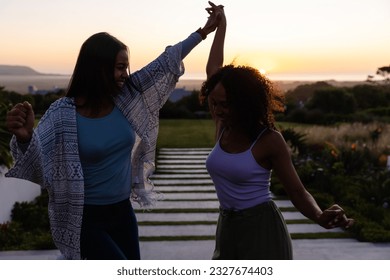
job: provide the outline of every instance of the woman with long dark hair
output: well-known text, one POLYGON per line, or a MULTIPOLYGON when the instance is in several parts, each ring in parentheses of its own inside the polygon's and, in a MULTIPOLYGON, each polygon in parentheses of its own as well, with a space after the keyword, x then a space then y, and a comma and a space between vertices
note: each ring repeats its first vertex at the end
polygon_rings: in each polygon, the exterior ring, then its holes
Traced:
POLYGON ((11 149, 15 159, 15 164, 5 176, 25 179, 37 183, 47 190, 49 194, 48 209, 53 241, 66 259, 140 259, 137 221, 129 198, 145 207, 152 206, 157 197, 149 178, 154 169, 154 159, 158 128, 159 111, 171 93, 184 70, 182 61, 191 50, 217 28, 220 17, 220 8, 210 2, 211 7, 205 8, 210 15, 205 25, 181 42, 169 47, 157 58, 139 71, 129 74, 129 54, 127 46, 116 38, 105 32, 94 34, 84 42, 81 48, 66 96, 54 102, 34 129, 34 113, 32 107, 27 102, 15 105, 7 115, 7 127, 14 135, 11 141, 11 149))

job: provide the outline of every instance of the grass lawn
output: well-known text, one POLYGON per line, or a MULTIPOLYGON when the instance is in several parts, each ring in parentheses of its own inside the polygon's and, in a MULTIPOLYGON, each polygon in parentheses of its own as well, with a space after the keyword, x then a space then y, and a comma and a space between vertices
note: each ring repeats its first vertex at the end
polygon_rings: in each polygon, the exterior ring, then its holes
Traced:
POLYGON ((214 122, 208 119, 160 119, 160 126, 157 144, 157 149, 164 148, 209 148, 213 147, 215 143, 214 138, 215 133, 214 122))
MULTIPOLYGON (((212 148, 215 144, 215 133, 214 122, 210 119, 160 119, 160 128, 157 143, 157 149, 164 148, 212 148)), ((306 125, 287 123, 279 123, 275 124, 284 128, 291 128, 299 126, 302 127, 306 127, 306 125)))
MULTIPOLYGON (((157 144, 157 149, 164 148, 212 148, 215 144, 215 129, 214 122, 210 119, 160 119, 160 123, 159 134, 157 144)), ((277 126, 282 126, 283 128, 296 127, 298 124, 284 123, 277 123, 277 126)), ((305 127, 305 125, 301 125, 299 126, 305 127)))

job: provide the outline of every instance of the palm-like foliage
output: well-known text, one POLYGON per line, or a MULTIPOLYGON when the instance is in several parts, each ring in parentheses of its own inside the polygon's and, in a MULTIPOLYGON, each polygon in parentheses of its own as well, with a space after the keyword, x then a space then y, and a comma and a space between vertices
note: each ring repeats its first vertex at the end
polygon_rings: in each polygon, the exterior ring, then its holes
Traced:
POLYGON ((291 128, 287 128, 285 129, 281 129, 281 133, 286 142, 287 142, 292 150, 293 153, 297 152, 299 154, 303 154, 306 150, 307 146, 306 145, 306 135, 302 133, 297 132, 293 129, 291 128))

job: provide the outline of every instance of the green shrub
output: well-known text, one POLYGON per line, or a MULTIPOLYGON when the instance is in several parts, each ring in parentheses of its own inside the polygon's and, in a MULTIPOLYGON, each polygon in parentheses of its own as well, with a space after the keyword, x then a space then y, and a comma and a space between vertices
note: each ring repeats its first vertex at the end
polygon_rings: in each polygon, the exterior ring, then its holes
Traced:
POLYGON ((49 230, 50 226, 49 227, 49 222, 47 210, 47 202, 48 198, 47 196, 47 192, 43 192, 42 195, 38 196, 33 202, 16 202, 11 212, 11 217, 13 222, 19 223, 22 227, 23 230, 30 231, 38 229, 42 229, 49 230))
POLYGON ((45 192, 39 196, 32 202, 15 203, 14 207, 11 213, 12 221, 0 225, 0 250, 33 250, 54 249, 55 247, 51 236, 48 217, 47 206, 47 193, 45 192))
POLYGON ((7 222, 7 223, 0 224, 0 250, 8 250, 17 249, 14 247, 18 244, 23 244, 23 231, 18 223, 7 222))
POLYGON ((379 162, 376 155, 368 148, 356 149, 354 145, 350 148, 338 147, 330 143, 325 142, 324 145, 309 145, 307 149, 307 154, 294 157, 294 163, 298 173, 303 183, 313 195, 321 208, 328 208, 333 202, 341 205, 346 211, 347 215, 355 219, 356 221, 355 225, 349 230, 355 238, 362 241, 381 242, 390 242, 390 236, 389 232, 390 222, 390 172, 379 165, 379 162))
POLYGON ((3 165, 7 166, 8 168, 10 167, 13 160, 10 152, 9 143, 11 139, 11 135, 8 131, 5 124, 7 111, 8 111, 8 106, 4 103, 0 103, 0 166, 3 165))
POLYGON ((367 226, 362 229, 362 230, 359 235, 361 241, 378 242, 389 242, 390 238, 390 233, 389 231, 379 227, 373 227, 367 226))
POLYGON ((327 193, 326 193, 311 191, 311 193, 317 202, 321 209, 324 209, 329 207, 335 203, 334 200, 333 196, 327 193))

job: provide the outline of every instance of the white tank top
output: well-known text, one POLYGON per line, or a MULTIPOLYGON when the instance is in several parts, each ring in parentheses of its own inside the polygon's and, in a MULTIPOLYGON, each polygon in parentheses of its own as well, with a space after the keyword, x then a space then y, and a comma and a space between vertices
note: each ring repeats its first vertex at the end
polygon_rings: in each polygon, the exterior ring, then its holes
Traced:
POLYGON ((228 153, 223 150, 220 145, 220 138, 206 160, 206 167, 214 183, 220 204, 223 209, 227 209, 240 210, 252 207, 267 201, 271 200, 270 184, 271 176, 271 171, 260 166, 255 159, 252 153, 253 147, 266 129, 264 129, 252 144, 248 150, 240 153, 228 153))

